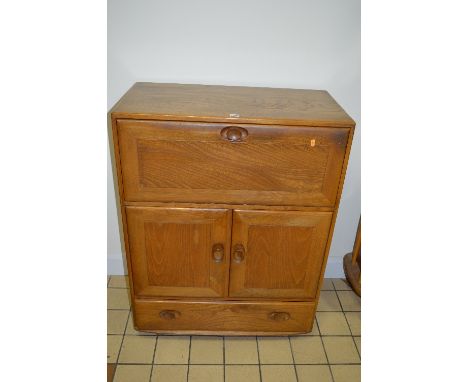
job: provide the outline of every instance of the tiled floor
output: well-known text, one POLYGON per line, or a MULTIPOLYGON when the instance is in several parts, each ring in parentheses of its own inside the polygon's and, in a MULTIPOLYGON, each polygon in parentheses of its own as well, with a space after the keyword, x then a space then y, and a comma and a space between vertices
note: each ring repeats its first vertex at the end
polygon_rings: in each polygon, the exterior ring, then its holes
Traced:
POLYGON ((360 381, 360 300, 342 279, 325 279, 320 297, 316 319, 312 332, 305 335, 284 337, 158 336, 134 331, 130 310, 128 292, 128 282, 125 276, 109 276, 108 281, 108 353, 107 358, 109 375, 116 382, 238 382, 287 382, 291 381, 308 382, 351 382, 360 381))

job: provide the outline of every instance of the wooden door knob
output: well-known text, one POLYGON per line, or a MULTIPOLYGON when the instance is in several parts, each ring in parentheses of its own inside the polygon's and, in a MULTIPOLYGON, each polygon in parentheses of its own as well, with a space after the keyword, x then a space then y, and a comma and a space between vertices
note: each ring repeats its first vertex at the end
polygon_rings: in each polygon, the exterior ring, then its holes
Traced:
POLYGON ((290 319, 290 314, 286 312, 271 312, 268 317, 272 320, 277 321, 285 321, 290 319))
POLYGON ((171 320, 175 319, 180 316, 180 312, 179 312, 175 310, 164 310, 159 313, 159 315, 160 317, 167 320, 171 320))
POLYGON ((241 244, 237 244, 234 246, 233 253, 233 259, 236 263, 240 263, 244 260, 245 256, 245 250, 243 245, 241 244))
POLYGON ((242 141, 244 139, 248 136, 248 131, 245 129, 241 127, 237 126, 230 126, 221 130, 221 136, 226 139, 233 143, 242 141))
POLYGON ((212 250, 212 257, 215 262, 219 263, 223 261, 224 257, 224 245, 220 243, 216 243, 218 244, 213 245, 212 250))

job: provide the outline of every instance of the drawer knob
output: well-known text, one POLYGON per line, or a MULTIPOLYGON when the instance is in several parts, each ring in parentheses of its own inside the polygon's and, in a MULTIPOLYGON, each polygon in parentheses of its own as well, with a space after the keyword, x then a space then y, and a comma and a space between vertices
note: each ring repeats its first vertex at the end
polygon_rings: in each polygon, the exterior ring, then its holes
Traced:
POLYGON ((275 321, 285 321, 290 319, 290 314, 286 312, 272 312, 269 314, 269 318, 275 321))
POLYGON ((175 319, 180 316, 180 312, 179 312, 175 310, 164 310, 159 313, 159 315, 160 317, 167 320, 171 320, 175 319))
POLYGON ((245 256, 245 250, 243 245, 241 244, 236 244, 233 249, 233 259, 236 263, 240 263, 244 260, 245 256))
POLYGON ((212 250, 212 254, 213 260, 217 263, 219 263, 223 261, 224 257, 224 248, 223 244, 219 243, 215 244, 214 243, 212 250))
POLYGON ((228 140, 233 143, 242 141, 244 139, 248 136, 248 131, 245 129, 241 127, 235 126, 231 126, 225 128, 221 130, 221 133, 220 133, 223 138, 228 140))

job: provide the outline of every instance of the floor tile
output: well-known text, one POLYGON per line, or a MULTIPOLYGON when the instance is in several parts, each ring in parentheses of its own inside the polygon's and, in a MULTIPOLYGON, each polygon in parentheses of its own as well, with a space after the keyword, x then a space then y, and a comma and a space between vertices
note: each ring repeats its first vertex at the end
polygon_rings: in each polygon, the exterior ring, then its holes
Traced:
POLYGON ((223 364, 223 337, 193 336, 192 336, 190 355, 190 364, 223 364))
POLYGON ((361 378, 361 370, 360 365, 332 365, 331 367, 335 382, 360 382, 361 378))
POLYGON ((132 335, 151 336, 155 336, 155 333, 145 332, 135 330, 133 320, 133 315, 131 311, 127 324, 125 334, 128 335, 132 335))
POLYGON ((361 313, 359 312, 346 312, 345 315, 350 327, 352 335, 361 335, 361 313))
POLYGON ((262 382, 297 382, 296 377, 295 370, 293 365, 262 365, 261 368, 262 382))
POLYGON ((122 335, 108 335, 107 338, 107 363, 116 363, 122 341, 122 335))
POLYGON ((301 336, 297 337, 291 337, 291 347, 293 352, 294 360, 295 364, 320 364, 327 363, 327 359, 324 351, 321 339, 319 336, 301 336))
POLYGON ((225 369, 225 382, 260 382, 260 373, 259 368, 256 364, 255 366, 251 365, 227 365, 225 369))
POLYGON ((316 318, 318 322, 319 328, 321 335, 351 335, 345 316, 342 312, 316 312, 316 318))
POLYGON ((334 290, 334 286, 332 280, 333 279, 328 278, 324 278, 323 283, 321 289, 323 291, 332 291, 334 290))
MULTIPOLYGON (((291 351, 291 348, 288 337, 258 337, 258 342, 260 362, 262 364, 292 364, 293 362, 291 351)), ((299 338, 315 338, 311 336, 309 337, 303 336, 299 338)))
POLYGON ((154 360, 154 364, 188 364, 189 357, 190 337, 188 336, 159 336, 158 338, 154 360))
POLYGON ((360 358, 355 345, 352 337, 322 337, 327 356, 330 364, 351 363, 360 363, 360 358))
POLYGON ((317 311, 341 311, 341 307, 335 291, 325 291, 320 293, 319 301, 317 309, 317 311))
POLYGON ((127 322, 129 311, 125 310, 107 310, 107 334, 124 334, 125 329, 127 322))
POLYGON ((333 382, 332 376, 328 365, 296 365, 296 369, 298 377, 298 382, 333 382))
POLYGON ((129 288, 129 283, 128 276, 120 276, 112 275, 108 287, 113 288, 129 288))
POLYGON ((189 365, 189 371, 188 382, 223 382, 224 378, 224 366, 217 366, 195 365, 189 365))
POLYGON ((340 301, 343 308, 343 311, 360 311, 361 309, 361 304, 360 297, 356 295, 353 291, 338 291, 337 293, 340 301))
POLYGON ((225 337, 225 364, 258 364, 258 359, 257 342, 255 337, 225 337))
POLYGON ((153 364, 153 358, 156 341, 156 337, 138 336, 125 336, 123 341, 118 363, 147 364, 153 364))
POLYGON ((335 290, 352 290, 351 288, 345 280, 337 278, 333 278, 335 279, 332 279, 335 290))
POLYGON ((127 289, 123 289, 107 288, 107 309, 130 309, 129 297, 127 289))
POLYGON ((359 354, 361 357, 361 337, 353 337, 355 342, 358 349, 359 354))
POLYGON ((151 378, 151 382, 187 382, 187 377, 188 365, 154 365, 152 374, 151 378))
POLYGON ((150 377, 151 371, 151 365, 122 365, 118 364, 116 369, 114 378, 114 382, 148 382, 150 377))

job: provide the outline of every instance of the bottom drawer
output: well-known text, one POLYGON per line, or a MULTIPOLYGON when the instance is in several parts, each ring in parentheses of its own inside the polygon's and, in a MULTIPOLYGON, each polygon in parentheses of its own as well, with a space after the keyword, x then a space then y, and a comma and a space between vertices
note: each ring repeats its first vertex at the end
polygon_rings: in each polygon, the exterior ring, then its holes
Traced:
POLYGON ((220 332, 234 334, 252 333, 279 334, 306 332, 311 331, 316 302, 211 302, 157 301, 135 300, 134 307, 134 320, 136 329, 143 331, 168 332, 187 332, 211 334, 220 332))

